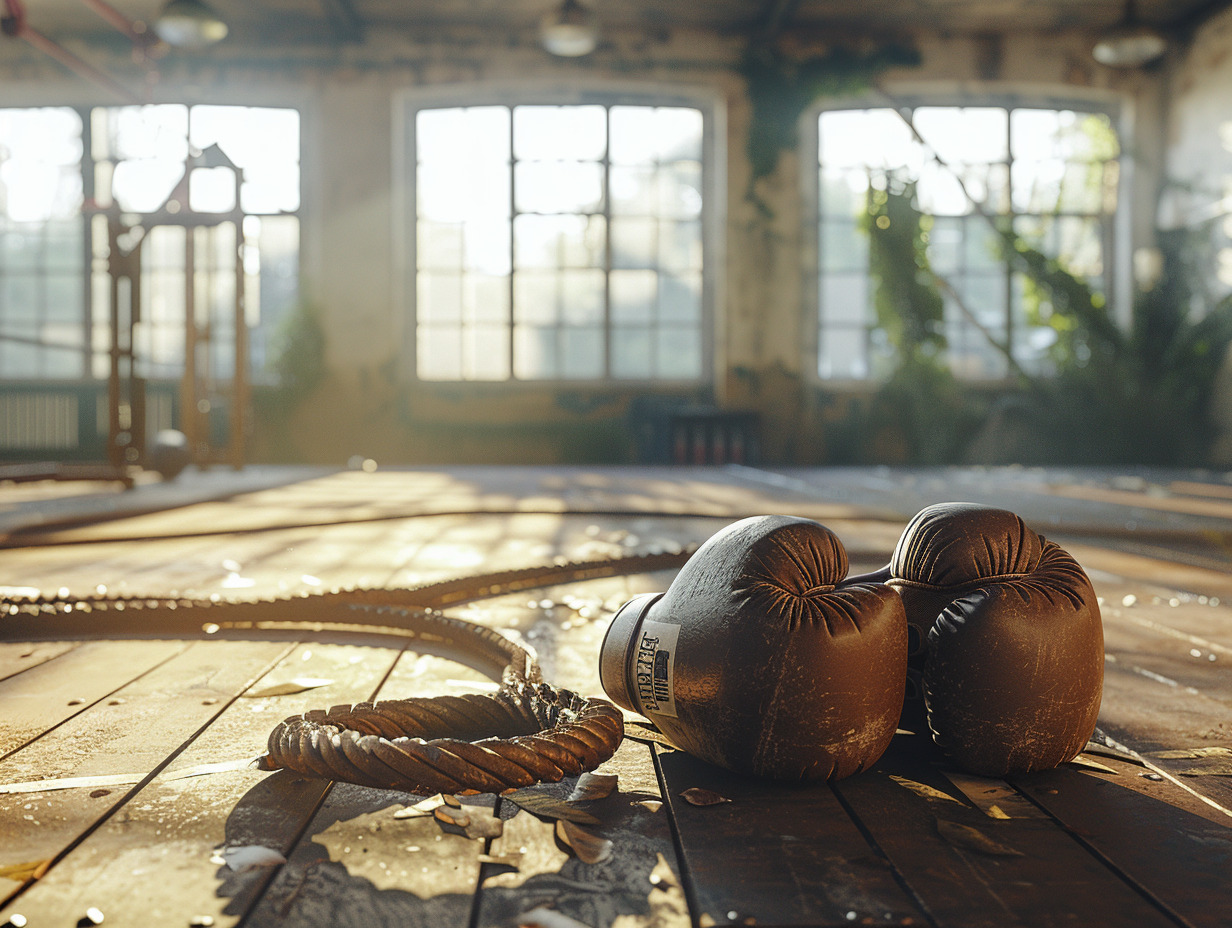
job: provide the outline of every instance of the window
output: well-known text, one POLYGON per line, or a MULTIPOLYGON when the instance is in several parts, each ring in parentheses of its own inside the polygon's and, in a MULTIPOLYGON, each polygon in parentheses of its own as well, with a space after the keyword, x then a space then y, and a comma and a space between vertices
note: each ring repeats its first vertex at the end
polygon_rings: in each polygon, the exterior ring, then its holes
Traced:
POLYGON ((709 374, 704 348, 709 315, 704 269, 706 242, 703 190, 705 115, 698 107, 607 103, 551 105, 535 104, 417 109, 410 120, 415 158, 413 304, 416 371, 419 379, 442 381, 658 380, 698 381, 709 374))
MULTIPOLYGON (((259 374, 266 365, 269 337, 283 312, 296 302, 298 289, 299 115, 294 109, 170 104, 73 110, 68 108, 0 109, 0 378, 74 378, 107 376, 110 339, 107 218, 94 209, 114 207, 135 217, 159 211, 184 174, 186 157, 215 145, 245 173, 236 204, 233 175, 228 168, 198 168, 190 174, 189 209, 206 214, 241 210, 245 244, 242 256, 253 370, 259 374)), ((234 227, 153 225, 142 244, 142 318, 138 348, 144 376, 173 380, 183 371, 186 235, 196 239, 199 312, 203 305, 220 343, 230 322, 221 308, 233 300, 235 272, 234 227)), ((225 351, 210 358, 223 369, 225 351)))
POLYGON ((923 221, 928 265, 943 282, 945 357, 956 376, 973 380, 1004 378, 1009 372, 1008 349, 1016 363, 1028 371, 1045 372, 1054 331, 1045 324, 1029 283, 1009 272, 999 256, 998 239, 988 216, 1012 217, 1015 232, 1105 295, 1111 292, 1114 218, 1119 177, 1119 148, 1112 119, 1103 112, 1007 106, 960 107, 919 105, 914 107, 824 111, 818 117, 818 236, 819 260, 817 373, 824 379, 864 380, 886 375, 893 359, 875 320, 868 237, 860 225, 871 191, 912 190, 923 221))
POLYGON ((84 227, 81 212, 82 198, 83 128, 80 113, 68 108, 0 109, 0 371, 5 378, 76 378, 85 373, 86 320, 84 227))

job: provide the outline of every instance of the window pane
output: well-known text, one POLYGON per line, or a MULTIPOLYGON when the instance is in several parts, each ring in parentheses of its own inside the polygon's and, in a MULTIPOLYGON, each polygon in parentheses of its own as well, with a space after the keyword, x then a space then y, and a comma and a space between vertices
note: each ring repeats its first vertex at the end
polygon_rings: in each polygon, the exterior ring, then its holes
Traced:
POLYGON ((76 271, 80 268, 83 258, 83 224, 78 218, 70 221, 49 222, 43 227, 44 255, 44 264, 49 269, 70 269, 76 271))
POLYGON ((189 176, 189 206, 193 211, 218 213, 231 211, 237 207, 235 184, 236 174, 228 168, 220 168, 206 169, 194 169, 189 176))
POLYGON ((701 164, 696 162, 676 162, 664 166, 659 175, 660 187, 659 196, 660 214, 668 218, 689 219, 700 215, 702 202, 701 187, 701 164))
POLYGON ((555 273, 526 271, 518 273, 514 279, 514 319, 518 322, 539 325, 555 325, 559 320, 560 294, 561 285, 560 276, 555 273))
POLYGON ((510 160, 510 117, 508 108, 501 106, 420 110, 416 117, 416 140, 417 156, 420 162, 464 165, 506 163, 510 160))
POLYGON ((466 318, 477 323, 498 324, 507 323, 509 319, 509 304, 510 296, 507 276, 497 276, 469 275, 467 279, 467 288, 464 296, 465 302, 466 318))
MULTIPOLYGON (((80 324, 84 319, 84 299, 81 274, 65 275, 48 275, 44 280, 44 289, 46 301, 44 319, 51 321, 80 324)), ((78 330, 69 343, 79 342, 82 333, 78 330)))
POLYGON ((507 168, 503 165, 438 162, 424 162, 418 168, 417 201, 418 214, 421 218, 449 222, 505 217, 509 216, 510 180, 507 168))
POLYGON ((830 168, 840 167, 909 168, 917 171, 924 162, 924 153, 912 136, 909 126, 895 111, 888 109, 872 110, 830 111, 822 113, 819 120, 820 162, 830 168))
POLYGON ((865 356, 865 336, 862 330, 843 329, 836 327, 827 327, 824 331, 820 347, 819 366, 819 375, 824 378, 845 379, 863 379, 869 375, 868 365, 865 356))
POLYGON ((650 216, 655 214, 658 206, 657 191, 658 170, 648 167, 613 166, 609 175, 609 185, 612 213, 616 215, 650 216))
POLYGON ((683 369, 700 372, 702 309, 702 113, 687 107, 528 105, 511 108, 458 108, 417 113, 417 261, 421 324, 432 325, 441 315, 505 332, 502 357, 514 359, 482 367, 473 357, 477 336, 464 337, 458 378, 584 379, 668 376, 655 361, 655 350, 667 337, 663 323, 675 320, 672 338, 684 339, 693 355, 681 354, 683 369), (609 225, 604 210, 617 217, 609 225))
POLYGON ((916 129, 927 144, 944 162, 968 164, 975 163, 992 163, 1006 160, 1008 156, 1008 113, 1000 108, 958 107, 920 107, 915 111, 913 119, 916 129))
POLYGON ((509 376, 509 329, 505 326, 484 325, 467 328, 467 367, 466 371, 468 379, 485 380, 506 380, 509 376))
POLYGON ((654 271, 623 270, 611 272, 610 280, 611 317, 614 325, 624 326, 650 323, 654 317, 657 300, 658 274, 654 271))
POLYGON ((570 327, 561 329, 562 345, 560 376, 566 379, 595 379, 605 376, 603 343, 603 329, 595 326, 570 327))
POLYGON ((458 222, 451 223, 437 222, 421 219, 417 229, 417 263, 420 269, 460 269, 463 264, 463 224, 458 222))
POLYGON ((421 324, 417 330, 417 371, 421 378, 431 380, 456 380, 462 378, 462 341, 460 328, 425 325, 421 324))
POLYGON ((702 231, 700 222, 677 222, 665 221, 659 225, 659 263, 664 269, 674 271, 686 271, 700 269, 702 265, 702 231))
POLYGON ((652 335, 652 329, 645 327, 632 327, 623 326, 612 329, 612 376, 618 378, 650 378, 655 374, 652 335))
POLYGON ((419 273, 417 283, 417 318, 424 323, 460 322, 462 318, 462 277, 458 274, 436 273, 419 273))
POLYGON ((531 380, 553 378, 559 376, 557 336, 557 329, 517 324, 514 328, 514 338, 515 376, 520 379, 531 380))
POLYGON ((692 108, 668 107, 659 108, 615 106, 611 110, 611 147, 610 158, 614 164, 646 163, 681 159, 701 161, 703 134, 703 118, 700 111, 692 108))
POLYGON ((665 322, 684 323, 699 323, 701 314, 701 275, 684 276, 680 275, 664 275, 660 279, 659 319, 665 322))
POLYGON ((548 160, 561 159, 598 161, 604 157, 607 145, 606 112, 602 106, 517 106, 513 110, 514 157, 519 160, 548 160))
POLYGON ((654 219, 612 219, 611 228, 612 266, 616 268, 655 268, 658 262, 658 237, 659 225, 654 219))
POLYGON ((823 222, 820 233, 821 263, 824 271, 851 270, 863 270, 867 267, 869 251, 869 237, 858 225, 855 219, 839 219, 823 222))
POLYGON ((520 215, 514 221, 515 260, 518 267, 602 267, 604 263, 604 240, 605 222, 601 216, 552 216, 520 215))
POLYGON ((870 279, 866 273, 837 273, 824 276, 821 291, 821 307, 822 317, 826 326, 837 325, 862 325, 871 321, 870 303, 871 297, 870 279))
POLYGON ((821 214, 827 216, 853 218, 863 213, 865 209, 869 180, 868 171, 862 170, 822 170, 820 174, 821 214))
POLYGON ((890 168, 900 182, 914 184, 918 207, 924 215, 930 268, 960 293, 967 313, 945 295, 949 362, 959 377, 1001 378, 1009 372, 1003 352, 985 333, 1002 340, 1013 333, 1012 351, 1042 371, 1046 365, 1049 332, 1025 323, 1021 286, 1009 293, 999 237, 981 212, 1000 216, 1015 211, 1015 227, 1033 246, 1058 259, 1070 272, 1101 287, 1111 226, 1101 219, 1116 209, 1119 149, 1112 120, 1103 115, 1066 110, 1005 109, 997 107, 927 106, 914 109, 909 118, 941 162, 927 158, 895 122, 906 124, 893 110, 835 111, 819 114, 819 346, 818 369, 821 376, 877 376, 895 364, 885 334, 874 323, 866 236, 852 220, 863 208, 867 177, 890 168))
POLYGON ((520 162, 515 168, 516 209, 523 212, 554 213, 567 213, 601 211, 603 202, 603 181, 602 166, 597 163, 557 161, 520 162))
POLYGON ((566 325, 575 326, 592 326, 603 322, 604 296, 604 275, 602 271, 564 271, 561 276, 561 300, 562 318, 566 325))

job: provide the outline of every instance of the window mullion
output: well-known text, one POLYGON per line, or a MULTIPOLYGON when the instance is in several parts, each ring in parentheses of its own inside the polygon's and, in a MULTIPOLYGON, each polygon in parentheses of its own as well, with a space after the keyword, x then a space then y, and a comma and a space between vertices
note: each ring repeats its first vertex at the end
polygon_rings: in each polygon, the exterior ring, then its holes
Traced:
POLYGON ((509 158, 508 167, 510 180, 509 189, 509 264, 510 270, 507 283, 508 293, 508 323, 507 360, 510 380, 517 379, 515 363, 515 325, 516 311, 515 302, 516 250, 515 240, 516 236, 516 157, 514 143, 514 106, 509 106, 509 158))
POLYGON ((611 378, 612 364, 611 280, 612 264, 612 216, 610 186, 611 154, 610 156, 612 130, 611 107, 605 105, 605 143, 602 159, 602 212, 604 219, 604 267, 602 333, 604 366, 603 375, 604 380, 611 378))

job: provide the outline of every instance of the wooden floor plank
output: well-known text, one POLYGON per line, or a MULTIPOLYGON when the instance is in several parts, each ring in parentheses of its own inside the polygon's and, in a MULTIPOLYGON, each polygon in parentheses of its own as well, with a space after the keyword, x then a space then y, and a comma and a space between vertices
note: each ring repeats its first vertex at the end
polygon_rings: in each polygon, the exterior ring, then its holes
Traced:
MULTIPOLYGON (((941 928, 1011 928, 1058 928, 1075 925, 1097 925, 1106 928, 1173 928, 1173 922, 1144 902, 1140 895, 1030 804, 1011 795, 1001 801, 994 818, 976 806, 940 771, 941 755, 920 736, 899 736, 871 773, 840 781, 834 786, 870 836, 941 928)), ((997 785, 998 781, 956 775, 957 782, 997 785)))
MULTIPOLYGON (((15 911, 53 923, 73 924, 90 905, 100 908, 116 924, 187 924, 192 917, 213 918, 215 926, 234 925, 259 896, 271 873, 263 868, 237 873, 215 860, 220 847, 261 845, 287 853, 323 795, 327 784, 282 773, 269 774, 248 768, 180 779, 158 778, 128 798, 122 807, 26 892, 0 912, 0 919, 15 911)), ((298 647, 261 678, 256 689, 302 677, 334 680, 330 685, 295 694, 223 701, 209 709, 226 708, 214 722, 167 766, 165 773, 171 776, 207 764, 252 758, 262 751, 271 728, 288 715, 369 695, 391 666, 395 651, 314 643, 298 647)), ((85 789, 45 795, 62 798, 72 807, 95 802, 85 789)), ((252 643, 219 643, 248 650, 252 643)), ((115 795, 96 801, 115 803, 115 795)))
POLYGON ((0 681, 56 658, 77 646, 77 642, 57 641, 44 642, 0 642, 0 681))
POLYGON ((88 712, 99 702, 111 696, 135 679, 188 647, 187 643, 176 641, 154 641, 132 649, 126 643, 106 642, 88 642, 22 674, 0 681, 0 704, 3 708, 3 719, 0 723, 0 759, 69 719, 88 712))
POLYGON ((789 786, 739 777, 670 749, 658 755, 681 847, 694 916, 704 924, 753 924, 783 926, 832 926, 858 924, 865 918, 880 925, 926 925, 925 915, 900 887, 886 861, 868 843, 827 784, 789 786), (701 807, 689 804, 680 794, 693 786, 715 792, 731 802, 701 807))
POLYGON ((1118 777, 1065 768, 1014 779, 1015 785, 1063 823, 1086 844, 1120 870, 1150 898, 1175 915, 1179 923, 1196 928, 1225 928, 1230 912, 1228 876, 1232 871, 1232 817, 1225 817, 1223 822, 1200 816, 1118 785, 1118 777))
MULTIPOLYGON (((466 928, 479 878, 483 841, 445 830, 432 816, 396 819, 396 812, 426 797, 388 790, 378 790, 336 783, 288 859, 245 922, 252 926, 277 925, 372 928, 466 928)), ((491 806, 491 795, 477 803, 491 806)))
MULTIPOLYGON (((202 642, 188 648, 39 739, 10 755, 0 766, 0 783, 15 784, 64 778, 112 778, 100 784, 41 792, 0 793, 0 830, 10 837, 0 845, 0 866, 54 859, 120 806, 133 786, 166 760, 219 712, 223 705, 265 669, 286 646, 269 643, 249 643, 241 649, 223 642, 202 642)), ((115 642, 107 657, 120 666, 140 666, 165 650, 162 642, 126 642, 123 649, 115 642)), ((6 896, 18 887, 6 886, 6 896)))
MULTIPOLYGON (((325 928, 335 925, 466 928, 480 872, 484 842, 444 830, 433 817, 395 819, 394 813, 426 797, 337 783, 333 788, 250 915, 248 925, 292 924, 325 928)), ((476 670, 432 654, 404 651, 377 695, 385 699, 485 691, 490 681, 476 670)), ((467 800, 493 806, 493 796, 467 800)))
MULTIPOLYGON (((520 917, 539 907, 548 907, 589 927, 618 923, 629 928, 688 928, 690 921, 666 807, 662 800, 650 746, 627 738, 615 756, 597 771, 619 777, 615 793, 585 806, 601 823, 585 826, 587 831, 612 842, 611 856, 592 865, 567 852, 556 839, 554 824, 520 810, 506 825, 507 832, 493 842, 492 855, 520 857, 519 870, 488 875, 483 884, 476 924, 481 928, 497 928, 520 923, 520 917)), ((561 783, 538 787, 543 793, 565 799, 577 779, 569 778, 561 783)))

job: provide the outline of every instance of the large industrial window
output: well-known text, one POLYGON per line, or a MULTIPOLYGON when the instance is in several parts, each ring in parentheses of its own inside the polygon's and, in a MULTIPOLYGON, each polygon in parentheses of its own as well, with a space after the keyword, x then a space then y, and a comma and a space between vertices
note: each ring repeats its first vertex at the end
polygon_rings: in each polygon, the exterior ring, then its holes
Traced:
MULTIPOLYGON (((142 228, 142 217, 159 212, 184 174, 186 157, 216 144, 245 173, 238 208, 244 215, 246 294, 252 366, 258 377, 266 364, 270 338, 282 314, 296 301, 298 288, 299 114, 293 109, 171 104, 127 107, 0 109, 0 379, 72 379, 107 376, 109 347, 107 210, 117 210, 147 237, 142 247, 143 276, 139 355, 143 377, 173 379, 183 370, 185 313, 183 236, 190 233, 200 237, 199 324, 213 324, 204 306, 228 302, 235 274, 210 274, 210 250, 234 253, 234 230, 170 224, 142 228)), ((192 171, 188 209, 202 213, 235 211, 234 176, 227 168, 192 171)))
POLYGON ((706 125, 703 111, 691 106, 596 104, 577 105, 500 105, 417 109, 410 124, 415 155, 413 271, 409 297, 413 301, 416 371, 419 379, 443 381, 656 380, 697 381, 709 375, 706 348, 709 297, 704 274, 706 247, 704 187, 706 125))
POLYGON ((83 194, 83 124, 81 114, 70 108, 0 109, 0 378, 76 378, 86 371, 85 233, 81 213, 83 194))
POLYGON ((817 373, 824 379, 865 380, 884 376, 894 361, 872 308, 876 281, 869 262, 869 234, 861 227, 870 197, 888 189, 910 192, 920 213, 928 265, 944 301, 945 360, 956 375, 969 380, 995 380, 1008 375, 1011 361, 1030 372, 1046 371, 1054 331, 1032 310, 1031 285, 1006 268, 991 217, 1011 217, 1014 231, 1105 296, 1112 290, 1113 239, 1119 177, 1119 148, 1112 120, 1105 112, 1009 106, 922 106, 824 111, 818 116, 818 234, 819 260, 817 373))

